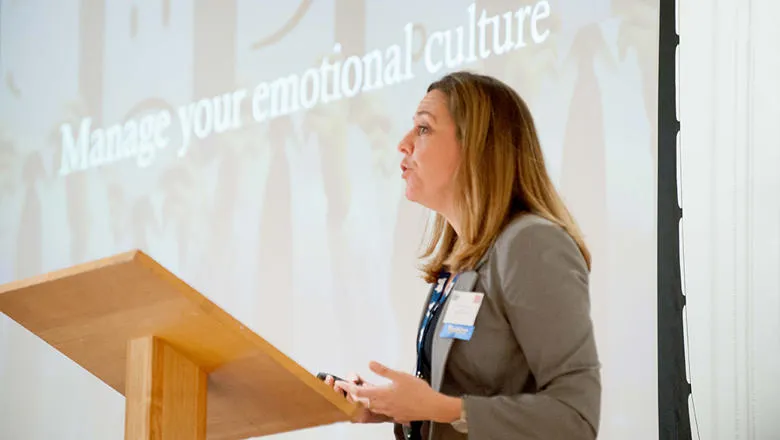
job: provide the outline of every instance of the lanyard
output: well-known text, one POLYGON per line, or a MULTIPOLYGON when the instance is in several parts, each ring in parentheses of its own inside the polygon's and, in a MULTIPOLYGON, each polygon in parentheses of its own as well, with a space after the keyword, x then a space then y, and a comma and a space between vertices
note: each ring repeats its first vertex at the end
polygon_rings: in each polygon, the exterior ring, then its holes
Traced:
POLYGON ((417 351, 418 363, 417 374, 420 375, 420 361, 422 356, 427 328, 430 324, 433 317, 438 310, 444 303, 454 287, 458 277, 457 273, 448 286, 447 283, 451 275, 450 273, 444 273, 438 280, 437 285, 434 289, 428 305, 420 328, 418 333, 417 344, 417 351))
MULTIPOLYGON (((427 329, 433 317, 438 310, 444 303, 454 287, 458 277, 457 273, 448 286, 447 283, 452 274, 445 272, 438 278, 437 285, 434 289, 424 315, 423 320, 418 333, 417 346, 417 368, 416 375, 421 378, 422 357, 427 329)), ((418 440, 422 439, 422 435, 423 423, 419 421, 411 421, 411 427, 405 434, 406 440, 418 440)))

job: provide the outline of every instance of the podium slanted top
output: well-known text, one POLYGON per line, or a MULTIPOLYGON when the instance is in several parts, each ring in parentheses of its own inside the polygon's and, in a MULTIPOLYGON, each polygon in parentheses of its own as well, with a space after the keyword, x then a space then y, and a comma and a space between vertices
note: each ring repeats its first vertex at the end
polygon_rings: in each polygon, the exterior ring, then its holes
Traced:
POLYGON ((239 439, 307 428, 349 420, 358 407, 348 402, 294 361, 141 251, 136 250, 0 286, 0 311, 36 335, 120 393, 125 395, 127 347, 130 340, 146 336, 158 337, 199 365, 208 373, 207 422, 207 439, 239 439))

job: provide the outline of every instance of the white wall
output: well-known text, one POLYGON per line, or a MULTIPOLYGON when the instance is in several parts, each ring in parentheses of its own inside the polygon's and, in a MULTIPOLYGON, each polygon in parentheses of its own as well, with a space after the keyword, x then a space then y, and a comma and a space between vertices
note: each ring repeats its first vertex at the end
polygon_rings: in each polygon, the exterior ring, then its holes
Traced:
POLYGON ((681 0, 678 13, 681 42, 679 64, 679 112, 681 123, 680 161, 681 165, 685 273, 690 347, 689 357, 695 407, 701 439, 780 439, 780 258, 780 66, 780 32, 776 18, 780 13, 780 3, 775 0, 681 0))

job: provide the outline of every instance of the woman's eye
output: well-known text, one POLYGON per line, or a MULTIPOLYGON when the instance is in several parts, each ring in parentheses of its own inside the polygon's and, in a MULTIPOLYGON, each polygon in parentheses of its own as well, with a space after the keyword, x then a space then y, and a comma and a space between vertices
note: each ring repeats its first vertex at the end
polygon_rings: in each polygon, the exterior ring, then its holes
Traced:
POLYGON ((417 130, 417 134, 420 135, 422 135, 428 132, 428 127, 424 126, 418 126, 417 130))

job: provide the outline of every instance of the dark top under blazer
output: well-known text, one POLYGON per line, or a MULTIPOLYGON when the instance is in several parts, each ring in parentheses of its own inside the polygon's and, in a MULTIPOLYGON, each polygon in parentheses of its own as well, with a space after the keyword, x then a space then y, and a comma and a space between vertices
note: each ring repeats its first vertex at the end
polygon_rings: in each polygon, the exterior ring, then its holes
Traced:
MULTIPOLYGON (((470 439, 488 440, 565 439, 595 439, 599 428, 601 397, 600 367, 590 312, 588 268, 576 244, 562 228, 536 215, 527 214, 509 223, 474 270, 461 273, 454 286, 455 290, 482 292, 485 296, 475 322, 474 333, 470 341, 439 338, 443 320, 439 320, 434 331, 431 370, 431 387, 447 395, 463 397, 469 434, 458 433, 450 424, 426 424, 425 436, 433 440, 470 439)), ((403 439, 402 427, 395 425, 396 439, 403 439)), ((444 316, 449 299, 440 312, 444 316)))

